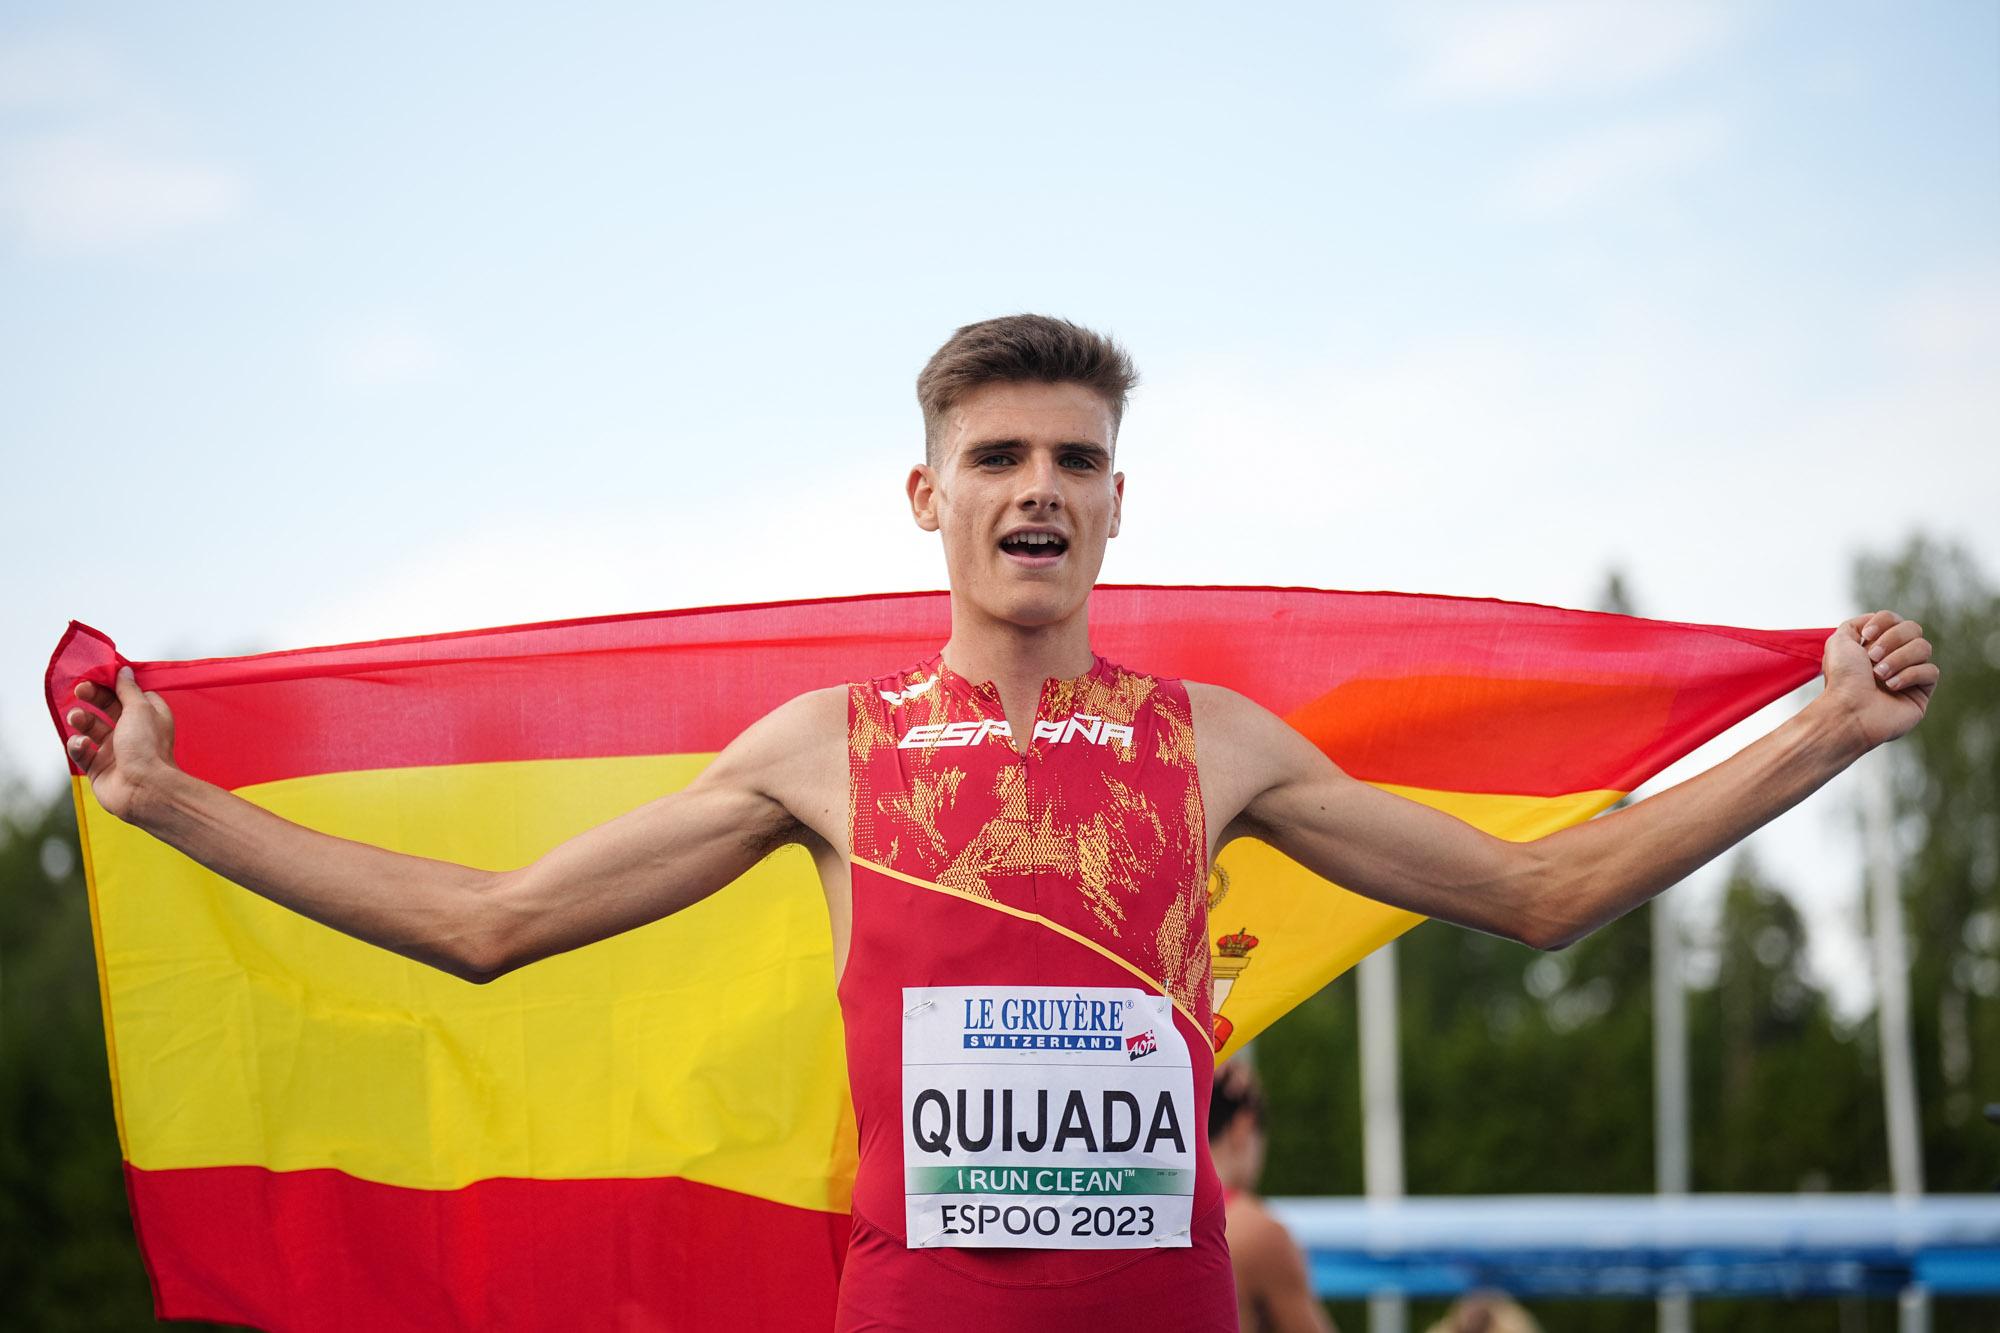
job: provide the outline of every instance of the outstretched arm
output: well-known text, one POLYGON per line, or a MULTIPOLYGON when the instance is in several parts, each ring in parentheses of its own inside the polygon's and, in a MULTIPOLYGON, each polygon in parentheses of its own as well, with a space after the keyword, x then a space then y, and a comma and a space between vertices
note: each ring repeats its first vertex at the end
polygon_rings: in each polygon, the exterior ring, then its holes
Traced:
POLYGON ((70 752, 106 810, 165 841, 228 880, 335 929, 472 981, 485 981, 537 959, 612 935, 678 911, 728 883, 780 845, 830 836, 835 799, 825 789, 832 764, 844 776, 844 690, 816 691, 792 700, 746 730, 690 785, 579 835, 523 868, 494 872, 394 852, 306 829, 182 771, 172 762, 172 717, 160 696, 142 691, 126 668, 114 694, 87 682, 78 686, 78 700, 103 710, 109 722, 85 709, 72 710, 70 752))
POLYGON ((1545 948, 1560 948, 1662 891, 1816 790, 1868 750, 1911 729, 1922 716, 1939 675, 1919 626, 1885 611, 1847 621, 1829 638, 1824 654, 1826 689, 1806 709, 1725 762, 1677 786, 1624 809, 1526 844, 1504 841, 1443 813, 1349 778, 1282 720, 1233 693, 1206 687, 1198 695, 1200 745, 1219 741, 1218 790, 1227 824, 1222 837, 1257 836, 1321 875, 1385 903, 1545 948))

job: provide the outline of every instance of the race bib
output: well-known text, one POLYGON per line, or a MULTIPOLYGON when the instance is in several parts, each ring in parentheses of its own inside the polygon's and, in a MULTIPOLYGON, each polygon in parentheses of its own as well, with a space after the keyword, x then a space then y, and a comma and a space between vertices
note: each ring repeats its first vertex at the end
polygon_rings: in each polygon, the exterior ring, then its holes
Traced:
POLYGON ((982 987, 904 988, 903 1117, 907 1236, 909 1246, 1091 1249, 1188 1246, 1190 1233, 1197 1124, 1189 1052, 1174 1022, 1171 1000, 1132 988, 982 987))

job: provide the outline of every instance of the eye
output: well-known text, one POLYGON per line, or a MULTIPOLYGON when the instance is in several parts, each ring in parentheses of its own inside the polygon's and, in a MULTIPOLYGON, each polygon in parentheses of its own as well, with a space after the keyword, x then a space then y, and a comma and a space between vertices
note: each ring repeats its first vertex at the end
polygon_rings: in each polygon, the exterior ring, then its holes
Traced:
POLYGON ((1007 464, 1013 461, 1012 455, 1003 451, 980 455, 976 460, 976 466, 984 468, 1007 464))
POLYGON ((1077 470, 1095 470, 1097 463, 1095 458, 1087 454, 1078 453, 1065 455, 1062 461, 1064 466, 1077 470))

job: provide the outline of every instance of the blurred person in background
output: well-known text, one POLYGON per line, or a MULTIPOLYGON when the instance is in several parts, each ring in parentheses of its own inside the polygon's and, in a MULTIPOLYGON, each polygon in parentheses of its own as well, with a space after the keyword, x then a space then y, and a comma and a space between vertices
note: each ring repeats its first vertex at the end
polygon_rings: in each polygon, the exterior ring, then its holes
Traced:
POLYGON ((1540 1333, 1540 1326, 1528 1312, 1503 1292, 1470 1292, 1457 1301, 1440 1320, 1431 1326, 1427 1333, 1540 1333))
POLYGON ((1250 1065, 1239 1058, 1225 1062, 1215 1070, 1208 1126, 1211 1155, 1224 1191, 1226 1228, 1242 1333, 1332 1333, 1333 1324, 1311 1288, 1303 1252, 1255 1192, 1265 1158, 1266 1142, 1263 1088, 1250 1065))

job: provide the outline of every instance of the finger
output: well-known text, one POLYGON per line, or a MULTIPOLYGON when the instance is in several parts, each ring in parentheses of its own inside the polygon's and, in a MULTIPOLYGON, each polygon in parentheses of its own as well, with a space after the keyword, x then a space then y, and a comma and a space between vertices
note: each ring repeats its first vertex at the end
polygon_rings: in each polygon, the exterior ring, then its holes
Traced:
POLYGON ((1925 689, 1936 684, 1939 678, 1939 667, 1927 661, 1902 669, 1882 683, 1888 688, 1900 692, 1907 692, 1914 689, 1925 689))
POLYGON ((86 709, 80 708, 71 710, 67 717, 68 724, 76 731, 96 742, 101 743, 110 730, 110 725, 97 714, 86 709))
POLYGON ((1876 664, 1874 670, 1878 679, 1885 681, 1907 669, 1930 660, 1931 645, 1925 640, 1920 638, 1908 643, 1888 654, 1876 664))
POLYGON ((77 766, 87 772, 93 762, 99 748, 87 737, 79 734, 71 737, 67 743, 67 750, 70 757, 77 766))
POLYGON ((1920 624, 1914 621, 1903 620, 1883 630, 1872 639, 1868 649, 1871 660, 1879 662, 1890 653, 1920 636, 1922 631, 1920 624))
POLYGON ((76 697, 83 703, 101 711, 114 726, 123 710, 115 692, 109 687, 84 679, 76 686, 76 697))
POLYGON ((1875 637, 1895 624, 1901 618, 1893 611, 1881 610, 1861 618, 1860 636, 1863 643, 1870 643, 1875 637))
POLYGON ((126 666, 120 668, 116 681, 116 687, 118 698, 121 704, 127 706, 143 706, 146 694, 138 685, 132 668, 126 666))

